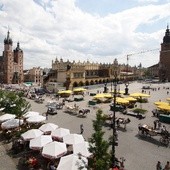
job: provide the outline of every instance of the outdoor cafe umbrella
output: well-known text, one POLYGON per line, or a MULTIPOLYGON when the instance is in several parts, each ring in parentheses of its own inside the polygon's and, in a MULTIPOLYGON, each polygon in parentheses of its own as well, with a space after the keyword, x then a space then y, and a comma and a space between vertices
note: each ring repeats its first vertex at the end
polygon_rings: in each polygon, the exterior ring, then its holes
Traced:
POLYGON ((168 105, 158 105, 157 107, 162 110, 170 111, 170 106, 168 105))
POLYGON ((106 93, 102 93, 98 94, 96 94, 96 95, 92 97, 95 99, 106 98, 110 98, 114 97, 110 94, 106 93))
POLYGON ((165 99, 170 102, 170 98, 165 99))
POLYGON ((150 97, 150 95, 141 93, 133 93, 129 95, 132 97, 150 97))
POLYGON ((110 93, 100 93, 102 94, 97 94, 94 96, 93 97, 94 100, 97 100, 104 101, 113 97, 110 93))
POLYGON ((169 103, 158 101, 159 102, 154 102, 154 104, 159 106, 160 105, 167 105, 168 107, 169 103))
POLYGON ((72 155, 69 155, 61 157, 60 161, 58 165, 57 170, 76 170, 80 169, 83 170, 87 170, 88 161, 87 158, 83 157, 84 156, 80 157, 79 155, 70 154, 72 155))
POLYGON ((69 145, 71 145, 84 142, 84 139, 82 135, 78 134, 70 134, 63 137, 63 142, 69 145))
POLYGON ((121 104, 128 104, 129 102, 129 101, 123 98, 117 97, 116 99, 116 103, 121 104))
POLYGON ((73 154, 79 154, 79 153, 83 156, 88 157, 92 155, 92 153, 90 153, 88 149, 89 149, 89 143, 87 142, 81 142, 83 143, 74 144, 73 147, 73 154))
POLYGON ((49 132, 53 131, 58 128, 58 125, 57 125, 53 123, 47 123, 42 125, 38 128, 45 133, 49 133, 49 132))
POLYGON ((39 112, 31 111, 26 112, 23 116, 25 118, 29 118, 30 117, 39 115, 39 112))
POLYGON ((71 94, 73 92, 70 90, 61 90, 63 91, 59 91, 58 94, 71 94))
POLYGON ((72 90, 74 91, 72 92, 82 92, 87 90, 83 88, 77 88, 72 90))
POLYGON ((4 122, 8 120, 13 119, 17 116, 13 114, 9 114, 7 113, 1 116, 0 117, 0 123, 4 122))
POLYGON ((55 129, 54 132, 53 130, 51 134, 52 138, 57 139, 61 139, 65 136, 69 134, 70 134, 70 130, 69 129, 61 128, 57 128, 59 129, 55 129))
POLYGON ((31 138, 29 145, 30 149, 37 150, 43 149, 42 148, 42 147, 51 142, 52 142, 52 138, 51 135, 43 135, 36 138, 32 139, 31 138))
POLYGON ((1 128, 4 129, 12 129, 18 127, 20 127, 18 126, 23 124, 23 120, 17 119, 11 119, 7 121, 6 121, 1 124, 1 128))
POLYGON ((127 97, 123 99, 130 101, 128 102, 133 102, 134 100, 134 102, 138 100, 132 97, 127 97))
POLYGON ((67 151, 66 144, 64 143, 54 141, 54 142, 49 143, 44 146, 42 152, 42 156, 49 159, 56 159, 61 157, 67 153, 67 151))
POLYGON ((25 132, 26 133, 21 134, 21 137, 26 141, 30 141, 30 140, 40 136, 44 133, 40 130, 38 129, 31 129, 25 132))
POLYGON ((38 116, 32 116, 25 120, 29 123, 40 123, 45 121, 46 119, 46 117, 41 115, 36 115, 38 116))

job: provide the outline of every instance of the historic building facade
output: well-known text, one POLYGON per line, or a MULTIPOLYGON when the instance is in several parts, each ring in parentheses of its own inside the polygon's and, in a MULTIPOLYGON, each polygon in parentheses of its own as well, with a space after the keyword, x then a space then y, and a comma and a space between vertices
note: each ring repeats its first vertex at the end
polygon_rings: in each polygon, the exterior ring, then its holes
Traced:
POLYGON ((169 27, 168 25, 165 33, 165 36, 163 38, 163 43, 161 45, 160 57, 159 66, 159 75, 160 81, 170 81, 170 32, 169 27))
POLYGON ((132 67, 128 66, 128 71, 127 69, 127 65, 123 65, 119 64, 116 58, 113 62, 113 63, 104 64, 100 63, 92 63, 88 61, 80 62, 81 61, 77 62, 74 61, 72 62, 68 60, 67 61, 63 61, 63 59, 58 60, 56 57, 56 61, 52 61, 52 66, 51 70, 44 80, 44 86, 47 87, 49 82, 55 82, 60 84, 63 83, 63 86, 67 89, 72 89, 73 87, 84 86, 92 85, 97 84, 108 83, 112 81, 117 77, 118 80, 125 80, 126 78, 130 79, 134 79, 138 77, 139 73, 139 69, 136 67, 132 67))
POLYGON ((147 75, 149 78, 158 78, 159 76, 159 64, 154 64, 156 65, 153 65, 147 68, 147 72, 148 70, 147 75))
POLYGON ((43 82, 43 69, 39 67, 34 67, 28 70, 24 70, 24 82, 29 82, 33 84, 38 86, 42 86, 43 82))
POLYGON ((14 50, 12 49, 13 43, 12 39, 10 37, 10 33, 8 30, 7 36, 4 40, 4 50, 2 56, 0 56, 0 83, 9 84, 18 84, 23 83, 23 51, 21 50, 19 42, 18 41, 17 46, 14 50))

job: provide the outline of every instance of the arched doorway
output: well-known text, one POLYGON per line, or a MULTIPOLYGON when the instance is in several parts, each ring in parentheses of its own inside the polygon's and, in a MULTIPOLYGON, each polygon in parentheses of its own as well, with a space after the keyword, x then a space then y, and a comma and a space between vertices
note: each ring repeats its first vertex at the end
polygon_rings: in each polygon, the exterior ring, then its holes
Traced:
POLYGON ((78 83, 76 82, 74 82, 73 85, 73 87, 78 87, 78 83))

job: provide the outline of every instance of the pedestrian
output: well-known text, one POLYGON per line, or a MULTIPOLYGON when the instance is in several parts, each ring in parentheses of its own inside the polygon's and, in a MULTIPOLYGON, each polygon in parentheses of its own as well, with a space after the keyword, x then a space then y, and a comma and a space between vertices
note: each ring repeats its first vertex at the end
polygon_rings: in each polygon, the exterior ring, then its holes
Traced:
POLYGON ((164 168, 163 170, 170 170, 170 164, 168 160, 167 163, 164 168))
POLYGON ((46 113, 46 120, 48 120, 48 110, 46 113))
POLYGON ((160 121, 158 119, 158 130, 160 130, 162 125, 160 121))
POLYGON ((169 91, 167 91, 167 96, 169 93, 169 91))
POLYGON ((160 161, 158 161, 156 166, 156 170, 162 170, 162 166, 160 161))
POLYGON ((162 133, 166 132, 166 126, 164 124, 161 129, 161 132, 164 132, 162 133))
POLYGON ((81 124, 80 127, 80 134, 83 134, 84 130, 83 124, 81 124))
POLYGON ((154 123, 154 129, 158 128, 157 127, 157 120, 156 120, 152 123, 154 123))

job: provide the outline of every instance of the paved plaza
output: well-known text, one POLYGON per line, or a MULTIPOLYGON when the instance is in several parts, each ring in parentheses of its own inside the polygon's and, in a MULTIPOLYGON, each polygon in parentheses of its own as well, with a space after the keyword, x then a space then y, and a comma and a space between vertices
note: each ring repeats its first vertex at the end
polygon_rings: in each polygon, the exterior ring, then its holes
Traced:
MULTIPOLYGON (((124 115, 118 112, 116 113, 116 117, 125 117, 125 118, 129 117, 131 121, 127 126, 127 131, 119 130, 118 133, 119 144, 116 148, 116 155, 118 158, 123 157, 126 159, 125 164, 125 168, 128 170, 155 170, 157 161, 161 161, 164 166, 167 161, 170 161, 170 147, 165 147, 160 145, 158 136, 149 138, 150 137, 140 137, 138 134, 138 123, 144 123, 153 126, 153 122, 156 118, 152 116, 152 111, 155 107, 154 102, 159 100, 164 101, 168 98, 167 91, 162 87, 170 87, 169 83, 164 84, 152 84, 151 86, 156 88, 160 87, 160 90, 153 91, 149 90, 146 91, 147 95, 150 92, 151 97, 147 99, 150 101, 139 106, 149 111, 146 114, 146 118, 141 120, 130 116, 124 115)), ((98 104, 96 108, 88 106, 88 101, 94 97, 87 95, 91 92, 96 93, 98 89, 99 91, 103 91, 104 85, 101 85, 96 88, 87 90, 86 95, 85 93, 84 101, 77 102, 75 103, 81 107, 79 108, 89 108, 91 111, 86 118, 81 118, 64 112, 64 107, 63 110, 58 110, 58 115, 49 115, 47 122, 51 122, 56 124, 64 128, 69 128, 71 131, 71 133, 80 133, 80 125, 83 124, 84 126, 84 131, 83 135, 86 140, 90 137, 93 131, 92 122, 95 119, 97 108, 101 108, 106 115, 112 113, 110 110, 109 104, 98 104)), ((9 157, 5 153, 4 145, 0 145, 0 162, 2 167, 4 167, 0 169, 4 170, 8 169, 9 170, 15 169, 15 162, 9 157), (5 160, 8 160, 9 165, 7 164, 5 160)), ((31 102, 32 110, 40 112, 42 114, 47 111, 46 105, 49 100, 52 100, 48 96, 43 104, 38 104, 31 100, 28 100, 31 102)), ((141 92, 141 87, 146 84, 134 82, 129 85, 129 93, 137 92, 141 92)), ((108 139, 110 135, 114 132, 108 127, 104 127, 105 135, 105 139, 108 139)), ((124 90, 125 85, 123 84, 117 86, 120 90, 124 90)), ((66 102, 66 105, 74 105, 75 102, 69 102, 71 103, 66 102)), ((170 132, 170 125, 166 124, 165 125, 170 132)), ((110 89, 110 86, 107 87, 110 89)))

